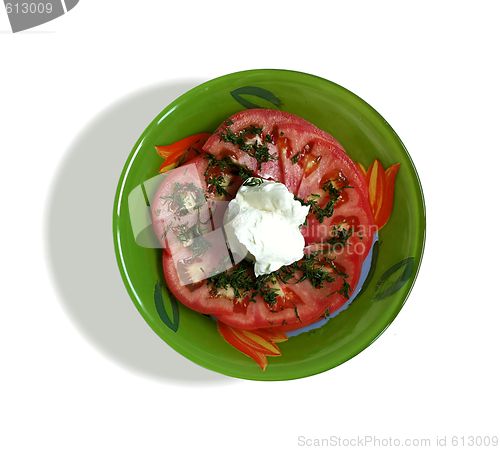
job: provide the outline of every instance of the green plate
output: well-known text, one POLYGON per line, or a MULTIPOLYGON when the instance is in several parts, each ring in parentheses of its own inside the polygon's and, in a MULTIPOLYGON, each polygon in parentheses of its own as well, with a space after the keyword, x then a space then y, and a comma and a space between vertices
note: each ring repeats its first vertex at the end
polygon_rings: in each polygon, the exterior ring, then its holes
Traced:
POLYGON ((284 380, 309 376, 332 368, 348 360, 369 346, 392 322, 402 307, 414 283, 422 258, 425 234, 425 212, 423 194, 416 170, 404 146, 392 128, 371 106, 351 92, 333 82, 308 74, 283 70, 252 70, 227 75, 207 82, 187 92, 164 109, 150 124, 139 139, 126 162, 118 184, 113 214, 114 243, 119 267, 126 287, 134 303, 146 321, 162 339, 181 354, 204 367, 230 376, 259 380, 284 380), (162 161, 155 151, 154 145, 167 144, 201 131, 213 131, 219 123, 235 112, 252 107, 276 108, 302 116, 333 135, 341 142, 351 158, 367 167, 377 158, 385 168, 400 162, 400 168, 396 178, 393 210, 389 221, 379 232, 378 255, 362 291, 349 308, 318 329, 293 337, 279 345, 283 355, 270 358, 268 368, 263 372, 255 362, 226 343, 219 334, 214 321, 185 307, 169 294, 162 283, 161 250, 138 245, 134 237, 129 212, 129 195, 136 187, 157 174, 162 161))

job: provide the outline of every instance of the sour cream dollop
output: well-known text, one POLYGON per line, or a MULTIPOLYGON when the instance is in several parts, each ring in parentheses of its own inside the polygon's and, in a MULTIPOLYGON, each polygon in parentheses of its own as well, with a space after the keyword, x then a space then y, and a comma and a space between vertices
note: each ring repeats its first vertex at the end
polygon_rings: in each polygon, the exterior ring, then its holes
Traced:
POLYGON ((267 274, 301 259, 304 255, 305 242, 299 227, 304 223, 310 207, 302 205, 282 183, 269 181, 254 177, 247 180, 240 188, 234 199, 230 201, 225 218, 225 230, 231 250, 236 259, 241 260, 244 256, 252 258, 255 262, 254 271, 256 276, 267 274))

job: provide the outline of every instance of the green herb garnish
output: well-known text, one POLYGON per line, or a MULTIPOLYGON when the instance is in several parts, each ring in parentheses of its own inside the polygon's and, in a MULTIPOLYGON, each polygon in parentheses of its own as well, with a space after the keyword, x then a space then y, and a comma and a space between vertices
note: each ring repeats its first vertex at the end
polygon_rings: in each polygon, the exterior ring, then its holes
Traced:
POLYGON ((330 244, 335 245, 339 245, 344 246, 352 235, 353 231, 353 228, 349 226, 344 226, 344 224, 337 224, 332 227, 331 233, 331 237, 326 241, 330 244))
POLYGON ((333 282, 335 278, 330 271, 325 268, 330 264, 320 260, 317 252, 305 256, 300 260, 278 270, 278 278, 285 283, 289 283, 293 279, 294 279, 293 283, 299 283, 305 280, 309 280, 314 288, 322 288, 325 282, 333 282))
POLYGON ((228 185, 223 175, 224 174, 229 174, 238 176, 243 180, 245 180, 252 176, 252 172, 248 169, 235 163, 230 157, 225 157, 221 159, 217 159, 214 155, 208 154, 206 156, 208 162, 208 166, 204 173, 205 179, 209 189, 213 191, 218 195, 228 195, 227 189, 228 185), (218 169, 215 175, 212 174, 213 169, 218 169))
POLYGON ((224 290, 231 287, 236 298, 248 297, 250 301, 254 301, 259 294, 263 299, 271 308, 275 306, 278 300, 280 290, 274 287, 276 283, 276 278, 274 274, 269 274, 256 277, 253 270, 253 264, 245 259, 234 267, 224 272, 219 273, 210 277, 207 281, 214 296, 219 289, 224 290))
MULTIPOLYGON (((318 194, 310 194, 308 201, 295 197, 302 205, 310 206, 311 211, 316 217, 321 224, 325 218, 333 217, 335 204, 341 196, 343 189, 350 188, 352 187, 347 185, 347 181, 344 177, 340 177, 334 180, 329 180, 322 185, 322 190, 328 194, 328 201, 323 207, 319 207, 318 200, 321 196, 318 194), (335 181, 339 181, 346 184, 339 188, 335 181)), ((299 158, 297 154, 292 157, 292 162, 295 157, 299 158)))
POLYGON ((219 273, 207 279, 207 281, 211 288, 212 293, 216 294, 219 289, 224 290, 232 287, 232 289, 236 298, 240 298, 243 297, 253 290, 255 286, 255 277, 252 272, 252 267, 247 261, 243 261, 227 271, 219 273))
POLYGON ((209 228, 204 230, 202 226, 204 224, 199 217, 197 223, 189 227, 185 223, 173 228, 178 240, 186 247, 187 247, 191 250, 194 257, 200 256, 206 252, 211 247, 211 243, 203 237, 204 232, 208 232, 209 228))
MULTIPOLYGON (((306 206, 310 206, 311 212, 313 212, 320 223, 327 217, 331 217, 334 212, 334 208, 335 200, 331 199, 328 201, 326 205, 322 208, 318 205, 318 201, 314 198, 310 199, 306 201, 298 197, 294 198, 302 204, 306 206)), ((311 194, 310 197, 321 197, 317 194, 311 194)))
POLYGON ((250 186, 252 187, 261 185, 264 181, 263 179, 254 177, 250 177, 242 184, 245 186, 250 186))
POLYGON ((163 201, 164 206, 168 201, 176 214, 182 216, 187 214, 191 211, 197 209, 198 211, 205 202, 205 198, 203 190, 192 182, 188 183, 182 183, 176 182, 173 187, 171 194, 162 196, 160 197, 163 201))
POLYGON ((228 126, 224 131, 220 133, 220 138, 222 141, 231 143, 235 145, 240 149, 256 159, 258 168, 261 169, 262 163, 271 161, 277 159, 275 155, 271 155, 268 148, 267 143, 272 142, 272 137, 267 133, 264 139, 264 142, 258 142, 261 141, 260 136, 263 130, 262 127, 252 125, 237 133, 233 132, 228 126), (248 142, 254 138, 254 142, 248 142))
POLYGON ((216 194, 221 196, 228 195, 228 191, 226 189, 227 185, 227 181, 223 175, 217 175, 219 176, 214 176, 207 178, 206 183, 214 189, 216 194))
POLYGON ((297 164, 299 160, 300 157, 300 153, 302 152, 297 152, 296 154, 292 156, 291 160, 292 164, 297 164))
POLYGON ((338 293, 339 293, 347 299, 349 298, 349 291, 351 288, 349 284, 349 283, 344 280, 343 283, 342 287, 339 289, 338 293))
POLYGON ((260 292, 262 296, 264 301, 271 307, 273 307, 276 305, 278 297, 278 289, 274 289, 270 288, 269 289, 265 289, 260 292))
POLYGON ((239 166, 238 172, 238 176, 244 181, 253 176, 252 172, 248 169, 242 166, 239 166))
POLYGON ((325 282, 331 282, 335 280, 334 276, 330 272, 326 270, 324 264, 318 259, 316 254, 311 254, 306 256, 298 262, 302 262, 299 266, 299 270, 302 271, 302 276, 299 280, 299 282, 308 279, 315 288, 321 288, 325 282))
MULTIPOLYGON (((308 280, 315 289, 324 288, 326 283, 334 282, 337 275, 344 278, 342 288, 337 291, 348 298, 350 286, 345 280, 348 275, 342 272, 335 266, 334 261, 324 257, 319 251, 304 256, 301 260, 280 269, 270 274, 255 277, 253 270, 253 263, 244 260, 236 266, 224 272, 212 276, 207 280, 212 293, 216 296, 218 290, 232 289, 236 298, 247 298, 251 301, 255 301, 257 296, 261 296, 266 303, 271 309, 275 307, 278 301, 281 290, 277 284, 278 279, 284 283, 298 283, 308 280)), ((295 312, 299 321, 298 311, 295 306, 295 312)))

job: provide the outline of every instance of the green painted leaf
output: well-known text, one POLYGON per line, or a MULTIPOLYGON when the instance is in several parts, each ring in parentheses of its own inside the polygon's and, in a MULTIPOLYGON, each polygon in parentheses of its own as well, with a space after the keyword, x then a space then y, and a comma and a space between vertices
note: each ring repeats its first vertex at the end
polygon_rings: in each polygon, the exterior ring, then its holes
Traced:
POLYGON ((172 313, 172 320, 169 316, 166 310, 164 302, 163 289, 163 285, 161 281, 158 281, 155 286, 154 293, 154 300, 156 309, 160 318, 172 331, 177 332, 179 325, 179 309, 177 301, 173 296, 169 295, 166 296, 171 305, 172 313))
POLYGON ((246 108, 265 108, 269 106, 262 106, 244 97, 245 96, 251 96, 259 98, 264 100, 270 103, 276 107, 278 107, 282 104, 281 100, 268 90, 259 87, 253 86, 245 86, 231 91, 231 96, 239 103, 246 108))
POLYGON ((384 272, 377 283, 374 300, 381 300, 393 294, 402 288, 410 278, 413 272, 414 264, 414 257, 409 257, 402 260, 397 263, 384 272))

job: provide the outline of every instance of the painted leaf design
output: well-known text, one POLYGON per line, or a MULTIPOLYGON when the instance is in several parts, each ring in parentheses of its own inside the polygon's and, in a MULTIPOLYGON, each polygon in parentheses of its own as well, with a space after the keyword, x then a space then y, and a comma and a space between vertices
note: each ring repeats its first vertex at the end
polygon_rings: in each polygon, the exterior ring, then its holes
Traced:
POLYGON ((154 293, 154 299, 155 307, 160 318, 165 324, 169 328, 173 331, 177 332, 179 325, 179 309, 177 301, 172 295, 166 295, 166 301, 170 302, 172 313, 172 318, 170 318, 166 310, 164 301, 163 290, 163 284, 159 281, 155 284, 154 293))
POLYGON ((231 91, 231 96, 239 103, 246 108, 252 109, 253 108, 263 108, 267 107, 256 103, 248 99, 247 96, 257 97, 270 103, 276 107, 282 106, 281 100, 277 97, 270 91, 263 88, 258 87, 254 86, 245 86, 231 91))
POLYGON ((415 257, 409 257, 402 260, 395 264, 383 273, 377 283, 374 300, 381 300, 388 297, 401 289, 411 277, 414 269, 415 257))

